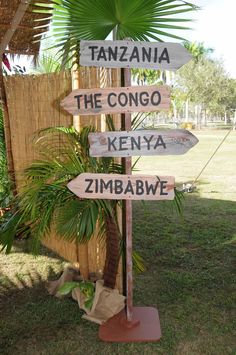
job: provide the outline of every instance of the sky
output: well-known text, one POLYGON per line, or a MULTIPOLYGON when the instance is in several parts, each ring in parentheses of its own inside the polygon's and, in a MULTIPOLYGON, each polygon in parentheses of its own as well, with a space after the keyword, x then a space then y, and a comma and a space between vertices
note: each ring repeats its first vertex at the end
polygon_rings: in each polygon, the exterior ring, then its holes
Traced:
POLYGON ((195 13, 194 17, 196 21, 192 24, 192 28, 195 28, 187 34, 188 39, 192 41, 203 42, 206 47, 209 47, 214 49, 213 57, 224 60, 224 67, 231 77, 236 78, 236 60, 234 56, 236 51, 236 42, 235 38, 236 30, 236 0, 191 0, 194 4, 200 6, 201 10, 195 13))

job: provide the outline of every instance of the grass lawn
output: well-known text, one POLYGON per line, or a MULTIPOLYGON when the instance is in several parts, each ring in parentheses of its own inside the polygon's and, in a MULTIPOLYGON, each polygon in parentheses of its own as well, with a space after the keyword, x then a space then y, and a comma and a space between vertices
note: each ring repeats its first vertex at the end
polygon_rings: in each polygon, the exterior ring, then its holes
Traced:
MULTIPOLYGON (((135 248, 146 260, 147 272, 135 276, 134 305, 158 307, 163 335, 160 343, 122 344, 108 344, 100 342, 98 338, 98 326, 81 319, 82 312, 78 308, 77 304, 69 298, 57 299, 49 296, 44 287, 45 280, 56 278, 65 266, 65 262, 52 253, 43 248, 40 256, 34 257, 27 252, 27 244, 19 240, 15 245, 13 253, 8 256, 0 253, 0 354, 38 354, 43 355, 96 354, 143 354, 186 355, 209 354, 213 355, 236 354, 234 331, 236 316, 234 312, 235 300, 235 277, 233 261, 235 255, 236 217, 236 132, 232 132, 201 176, 196 191, 185 195, 184 215, 181 219, 172 209, 169 202, 148 202, 144 204, 139 201, 134 203, 133 239, 135 248)), ((199 139, 199 144, 183 156, 159 157, 143 157, 139 162, 138 167, 143 174, 175 175, 177 184, 194 180, 225 134, 225 131, 194 132, 199 139)))

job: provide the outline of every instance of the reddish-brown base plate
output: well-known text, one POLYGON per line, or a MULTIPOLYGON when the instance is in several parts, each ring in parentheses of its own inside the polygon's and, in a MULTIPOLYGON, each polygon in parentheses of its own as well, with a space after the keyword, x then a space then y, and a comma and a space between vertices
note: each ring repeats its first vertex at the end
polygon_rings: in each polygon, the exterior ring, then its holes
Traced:
POLYGON ((99 337, 102 341, 109 342, 155 342, 159 341, 161 337, 161 333, 159 317, 157 309, 152 307, 133 307, 133 320, 132 324, 126 322, 126 314, 124 310, 110 319, 99 328, 99 337))

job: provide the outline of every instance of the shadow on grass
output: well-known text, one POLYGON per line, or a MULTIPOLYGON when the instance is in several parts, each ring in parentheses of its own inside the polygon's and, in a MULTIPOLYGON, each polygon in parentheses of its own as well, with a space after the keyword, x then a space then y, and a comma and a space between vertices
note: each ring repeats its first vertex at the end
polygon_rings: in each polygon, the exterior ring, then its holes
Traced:
MULTIPOLYGON (((59 340, 63 337, 63 330, 66 336, 67 332, 81 322, 81 313, 76 303, 70 298, 65 297, 60 299, 50 296, 45 289, 45 280, 50 279, 56 279, 60 276, 60 272, 56 272, 54 268, 48 266, 48 273, 35 270, 18 272, 10 277, 6 274, 0 273, 0 315, 1 313, 0 326, 1 331, 0 340, 0 354, 37 354, 47 348, 45 344, 59 340)), ((51 348, 49 354, 54 354, 51 348)))
POLYGON ((58 299, 48 295, 44 286, 45 280, 58 278, 63 268, 63 261, 54 257, 45 249, 39 259, 25 253, 23 243, 12 255, 6 256, 0 254, 0 317, 0 348, 3 354, 81 354, 85 353, 94 354, 172 354, 182 355, 193 354, 233 354, 234 340, 233 332, 234 324, 233 308, 234 304, 234 268, 233 264, 234 252, 234 239, 236 235, 236 202, 211 199, 201 199, 194 193, 186 195, 183 218, 179 217, 171 208, 169 202, 147 202, 144 208, 141 202, 134 202, 133 239, 135 248, 145 259, 147 272, 134 276, 134 305, 153 306, 159 308, 163 337, 159 344, 106 344, 99 341, 97 336, 98 326, 81 319, 82 312, 79 311, 77 304, 69 298, 58 299))

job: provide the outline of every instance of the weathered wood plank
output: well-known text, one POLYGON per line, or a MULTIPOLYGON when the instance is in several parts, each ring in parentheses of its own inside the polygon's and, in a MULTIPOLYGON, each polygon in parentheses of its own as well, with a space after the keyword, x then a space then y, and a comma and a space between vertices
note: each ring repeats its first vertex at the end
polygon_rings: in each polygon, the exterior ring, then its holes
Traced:
POLYGON ((103 174, 82 173, 70 182, 67 186, 70 190, 80 198, 95 199, 103 199, 148 200, 169 200, 174 199, 174 177, 164 176, 136 175, 103 174))
POLYGON ((111 68, 142 68, 166 70, 176 70, 188 62, 192 57, 190 53, 179 43, 151 42, 138 42, 121 40, 123 41, 81 41, 80 46, 80 64, 83 66, 95 66, 111 68))
POLYGON ((184 129, 170 129, 166 130, 143 130, 119 132, 113 132, 89 133, 90 152, 90 156, 97 157, 123 157, 132 156, 171 155, 180 155, 185 153, 198 143, 198 139, 190 132, 184 129))
POLYGON ((151 85, 153 86, 137 86, 129 87, 107 88, 81 89, 73 90, 61 103, 61 105, 65 110, 74 115, 95 115, 105 113, 117 113, 140 112, 148 112, 162 110, 168 110, 170 106, 170 91, 169 87, 165 85, 161 86, 151 85))

